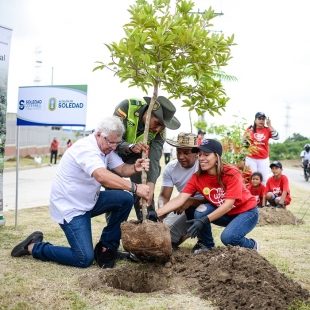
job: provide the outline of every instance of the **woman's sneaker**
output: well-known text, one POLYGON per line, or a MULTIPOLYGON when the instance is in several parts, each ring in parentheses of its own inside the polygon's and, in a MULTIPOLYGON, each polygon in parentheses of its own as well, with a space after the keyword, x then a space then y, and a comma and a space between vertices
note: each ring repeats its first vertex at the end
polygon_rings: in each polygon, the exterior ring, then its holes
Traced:
POLYGON ((252 239, 250 239, 254 242, 254 246, 253 249, 257 251, 259 251, 260 247, 260 245, 256 240, 252 239))
POLYGON ((191 251, 193 253, 195 253, 195 251, 201 249, 203 246, 201 238, 200 240, 199 238, 196 244, 195 244, 191 251))
POLYGON ((197 254, 198 254, 208 251, 212 250, 212 248, 209 248, 203 245, 202 244, 201 248, 197 249, 192 253, 197 254))

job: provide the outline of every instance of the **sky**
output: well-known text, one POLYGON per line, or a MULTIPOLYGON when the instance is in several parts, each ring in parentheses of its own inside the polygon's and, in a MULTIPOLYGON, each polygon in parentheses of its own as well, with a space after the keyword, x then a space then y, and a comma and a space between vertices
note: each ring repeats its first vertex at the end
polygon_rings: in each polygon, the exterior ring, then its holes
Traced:
MULTIPOLYGON (((222 16, 215 19, 213 30, 222 32, 226 37, 234 34, 237 45, 230 48, 233 57, 225 68, 225 72, 238 78, 238 82, 223 82, 227 95, 230 99, 222 115, 213 117, 208 114, 205 118, 208 123, 231 125, 237 122, 253 124, 255 112, 261 111, 270 117, 272 126, 278 130, 282 141, 295 132, 310 138, 308 117, 310 109, 310 20, 309 16, 310 0, 262 0, 258 1, 244 0, 218 0, 208 1, 196 0, 195 10, 203 11, 211 6, 217 12, 223 12, 222 16)), ((39 57, 42 62, 40 70, 41 85, 75 85, 84 84, 88 85, 88 92, 86 129, 93 129, 101 119, 112 114, 116 105, 126 98, 135 97, 152 96, 152 91, 146 94, 137 88, 130 88, 107 70, 92 72, 96 61, 109 62, 109 53, 104 43, 118 42, 124 35, 122 26, 130 20, 127 10, 134 0, 115 0, 111 1, 91 0, 0 0, 0 25, 13 29, 11 45, 8 86, 8 112, 17 113, 18 87, 35 85, 33 81, 36 73, 35 62, 39 57), (34 53, 38 46, 41 53, 34 53)), ((183 123, 177 131, 168 130, 167 138, 176 137, 179 132, 191 132, 189 114, 185 108, 181 108, 182 101, 172 101, 177 108, 176 117, 183 123)), ((192 113, 192 120, 198 120, 197 114, 192 113)), ((158 95, 166 95, 160 91, 158 95)))

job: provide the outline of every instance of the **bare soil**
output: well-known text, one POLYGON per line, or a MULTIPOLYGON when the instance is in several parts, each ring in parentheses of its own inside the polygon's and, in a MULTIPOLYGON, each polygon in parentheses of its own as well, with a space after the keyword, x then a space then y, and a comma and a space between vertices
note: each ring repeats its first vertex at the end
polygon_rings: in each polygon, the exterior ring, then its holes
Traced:
MULTIPOLYGON (((118 295, 123 294, 162 294, 166 295, 185 292, 196 292, 199 297, 210 301, 216 309, 287 309, 290 305, 292 309, 298 309, 302 301, 310 307, 310 293, 299 284, 286 276, 270 263, 256 251, 244 248, 228 246, 224 246, 199 254, 195 255, 184 249, 174 252, 166 264, 157 262, 153 263, 143 263, 135 264, 127 263, 120 265, 113 269, 101 270, 95 275, 87 274, 79 278, 80 286, 88 289, 108 291, 118 295)), ((295 216, 287 209, 277 209, 273 207, 259 208, 260 218, 257 226, 272 225, 296 225, 295 216)))
POLYGON ((100 290, 114 293, 118 295, 143 294, 159 294, 163 295, 180 294, 187 292, 195 292, 201 298, 211 301, 216 309, 286 309, 291 305, 309 301, 309 292, 277 270, 275 266, 270 263, 256 251, 244 248, 228 246, 226 247, 217 247, 210 251, 195 255, 191 253, 181 250, 172 254, 170 262, 163 265, 156 263, 124 264, 112 269, 102 269, 96 274, 80 276, 79 281, 81 287, 92 290, 100 290))
POLYGON ((300 220, 299 219, 297 220, 295 216, 288 209, 277 209, 274 207, 265 207, 263 208, 259 208, 259 216, 260 214, 259 221, 257 225, 257 226, 274 225, 272 226, 285 225, 291 225, 302 224, 300 220))

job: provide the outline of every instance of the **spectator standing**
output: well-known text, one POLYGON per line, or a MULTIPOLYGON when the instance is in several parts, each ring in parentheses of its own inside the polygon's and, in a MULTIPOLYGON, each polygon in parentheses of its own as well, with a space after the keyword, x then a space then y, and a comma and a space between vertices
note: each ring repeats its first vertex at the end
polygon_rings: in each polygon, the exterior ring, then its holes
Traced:
POLYGON ((70 138, 67 142, 67 148, 71 147, 72 145, 71 139, 70 138))
POLYGON ((260 172, 263 177, 263 184, 266 184, 269 174, 269 164, 270 166, 269 157, 269 139, 279 140, 279 135, 277 131, 272 127, 270 118, 266 118, 265 113, 261 112, 256 112, 255 117, 254 124, 247 129, 244 136, 244 139, 253 146, 253 144, 256 148, 252 154, 246 156, 246 166, 250 166, 251 172, 260 172), (264 126, 266 121, 267 126, 268 127, 264 126))
POLYGON ((57 160, 57 156, 58 152, 59 142, 58 142, 56 137, 55 136, 52 142, 51 141, 50 150, 51 153, 50 158, 50 165, 52 165, 53 158, 54 156, 54 163, 56 166, 57 160))
POLYGON ((204 138, 204 136, 206 133, 202 130, 198 130, 197 141, 197 145, 200 146, 201 142, 204 138))

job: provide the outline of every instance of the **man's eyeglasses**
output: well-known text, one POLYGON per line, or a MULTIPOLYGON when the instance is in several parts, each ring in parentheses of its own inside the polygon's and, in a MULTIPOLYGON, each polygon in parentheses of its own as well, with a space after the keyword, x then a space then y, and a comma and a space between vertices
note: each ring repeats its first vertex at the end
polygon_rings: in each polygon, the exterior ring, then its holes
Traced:
POLYGON ((108 145, 109 146, 113 147, 117 146, 122 142, 110 142, 105 136, 104 138, 106 141, 108 145))

